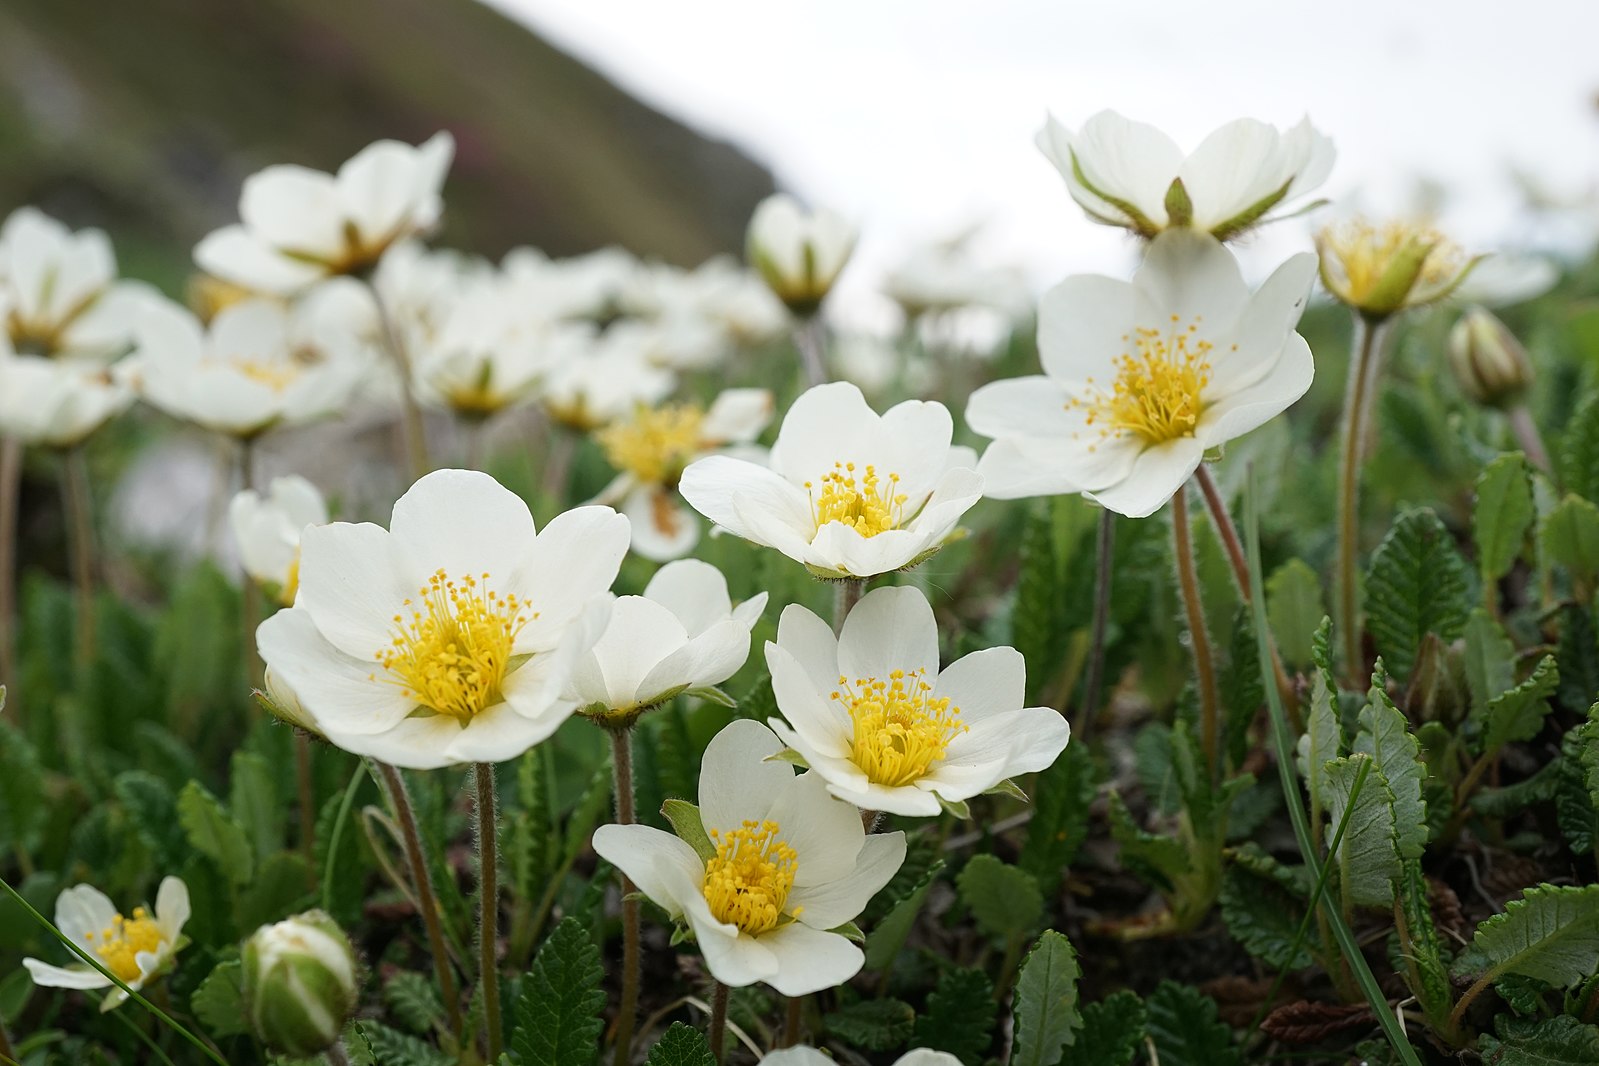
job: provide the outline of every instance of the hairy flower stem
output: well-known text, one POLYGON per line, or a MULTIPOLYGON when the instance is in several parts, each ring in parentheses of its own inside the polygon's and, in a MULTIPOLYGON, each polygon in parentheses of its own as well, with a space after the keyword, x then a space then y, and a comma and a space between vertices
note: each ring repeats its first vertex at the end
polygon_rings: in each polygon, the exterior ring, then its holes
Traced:
POLYGON ((799 1041, 802 1020, 803 996, 791 996, 787 998, 784 1025, 781 1040, 778 1046, 782 1048, 791 1047, 797 1045, 799 1041))
POLYGON ((833 627, 836 634, 840 633, 849 613, 862 597, 867 581, 861 578, 848 578, 835 582, 835 606, 833 627))
POLYGON ((94 540, 91 497, 86 459, 81 445, 67 449, 63 454, 63 491, 71 541, 71 566, 76 596, 75 612, 76 624, 75 659, 81 681, 85 681, 95 659, 94 572, 94 540))
POLYGON ((1185 484, 1172 498, 1172 521, 1174 549, 1180 588, 1186 614, 1200 697, 1202 745, 1212 779, 1218 779, 1220 772, 1219 717, 1217 685, 1212 650, 1204 615, 1194 558, 1185 484))
POLYGON ((374 281, 367 279, 367 287, 376 308, 385 346, 394 362, 400 378, 403 422, 404 454, 411 478, 415 481, 430 470, 423 415, 415 394, 415 385, 409 358, 390 309, 381 295, 374 281))
MULTIPOLYGON (((256 640, 256 630, 261 621, 262 607, 260 587, 249 573, 244 573, 241 604, 242 640, 247 683, 258 690, 264 686, 264 666, 256 640)), ((253 491, 255 487, 254 466, 254 442, 247 438, 239 440, 239 475, 240 491, 253 491)))
POLYGON ((17 618, 16 587, 18 519, 22 471, 23 449, 21 441, 7 438, 0 442, 0 676, 12 687, 16 676, 16 638, 17 618))
MULTIPOLYGON (((623 963, 621 993, 615 1031, 614 1066, 628 1066, 636 1021, 640 979, 640 904, 636 896, 636 887, 625 874, 618 871, 621 879, 623 939, 623 963)), ((618 824, 627 825, 636 823, 635 799, 631 750, 632 720, 622 724, 607 727, 611 737, 614 788, 618 824)))
POLYGON ((384 762, 373 760, 373 765, 377 767, 400 827, 418 906, 426 928, 430 952, 451 1031, 459 1042, 462 1032, 462 1019, 458 992, 445 945, 442 927, 431 874, 426 859, 414 812, 403 777, 398 769, 384 762))
POLYGON ((1359 687, 1365 668, 1359 602, 1358 546, 1359 532, 1359 484, 1372 403, 1381 361, 1382 343, 1385 331, 1382 325, 1357 313, 1355 317, 1353 350, 1346 392, 1339 476, 1337 581, 1339 610, 1338 624, 1344 653, 1344 681, 1352 687, 1359 687))
POLYGON ((824 355, 826 327, 819 312, 805 317, 796 324, 794 331, 794 343, 801 357, 808 385, 812 387, 829 381, 824 355))
POLYGON ((1105 655, 1105 641, 1110 605, 1114 558, 1115 513, 1108 508, 1102 508, 1099 516, 1096 538, 1096 567, 1090 650, 1076 732, 1080 743, 1087 743, 1099 712, 1105 655))
POLYGON ((486 1063, 498 1063, 501 1056, 503 1033, 501 1018, 500 983, 497 960, 499 910, 497 828, 497 802, 494 766, 490 763, 475 763, 472 772, 476 788, 475 819, 480 870, 479 885, 480 911, 478 936, 480 989, 484 1008, 486 1063))
POLYGON ((1519 403, 1506 412, 1513 433, 1528 459, 1536 467, 1546 473, 1552 472, 1552 465, 1541 435, 1528 407, 1523 403, 1519 403))
POLYGON ((714 983, 711 1001, 711 1011, 707 1028, 707 1038, 715 1061, 719 1066, 724 1060, 726 1023, 729 997, 729 987, 718 981, 714 983))
POLYGON ((9 1063, 16 1061, 15 1054, 3 1021, 0 1021, 0 1060, 9 1063))

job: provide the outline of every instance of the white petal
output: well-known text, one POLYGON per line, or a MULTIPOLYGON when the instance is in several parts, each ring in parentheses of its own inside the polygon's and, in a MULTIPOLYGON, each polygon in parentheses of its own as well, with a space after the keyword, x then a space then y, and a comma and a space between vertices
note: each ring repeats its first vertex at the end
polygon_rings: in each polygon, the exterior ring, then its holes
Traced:
POLYGON ((870 450, 879 418, 867 403, 858 387, 848 382, 833 382, 808 388, 790 405, 771 450, 771 468, 793 483, 816 479, 833 468, 834 463, 861 460, 870 450))
POLYGON ((692 636, 703 632, 715 623, 725 620, 733 609, 724 575, 714 566, 699 560, 681 560, 666 564, 652 577, 642 595, 664 606, 678 618, 686 632, 692 636))
POLYGON ((972 724, 971 729, 952 740, 946 756, 921 783, 951 800, 966 799, 990 788, 1005 778, 1046 768, 1054 763, 1069 741, 1070 729, 1064 717, 1052 708, 1032 707, 999 713, 972 724))
POLYGON ((77 967, 69 968, 52 965, 33 958, 25 958, 22 963, 37 986, 87 990, 108 987, 113 983, 100 973, 87 967, 77 967))
POLYGON ((1046 291, 1040 301, 1038 315, 1038 347, 1040 360, 1047 374, 1077 393, 1089 379, 1105 384, 1115 375, 1115 361, 1130 350, 1133 329, 1140 324, 1137 290, 1133 284, 1114 278, 1088 274, 1072 276, 1046 291))
POLYGON ((788 996, 801 996, 843 984, 857 974, 864 964, 864 956, 860 949, 842 935, 817 930, 797 920, 761 936, 758 942, 776 958, 776 974, 763 979, 779 992, 788 996))
POLYGON ((1213 446, 1244 435, 1280 414, 1305 394, 1314 380, 1314 366, 1309 346, 1299 334, 1293 332, 1288 338, 1280 358, 1265 377, 1250 387, 1223 399, 1205 410, 1196 431, 1207 446, 1213 446))
POLYGON ((213 276, 254 291, 283 295, 289 295, 304 289, 326 276, 326 270, 314 264, 284 256, 250 233, 245 227, 235 225, 214 231, 201 240, 194 250, 194 258, 202 269, 213 276))
POLYGON ((415 708, 415 702, 371 658, 357 659, 344 653, 327 641, 302 605, 279 611, 258 626, 256 639, 264 661, 296 695, 302 705, 324 731, 365 735, 381 733, 395 727, 415 708))
POLYGON ((112 925, 117 913, 115 906, 105 894, 91 885, 80 884, 59 893, 56 904, 55 923, 60 931, 75 943, 82 943, 88 934, 99 934, 112 925))
POLYGON ((703 755, 698 795, 704 827, 708 830, 727 830, 737 828, 746 820, 764 820, 777 794, 787 786, 794 776, 793 767, 786 763, 765 761, 782 750, 783 745, 767 726, 748 720, 734 720, 714 736, 703 755))
POLYGON ((1139 518, 1146 517, 1161 507, 1180 489, 1197 467, 1203 456, 1204 446, 1189 436, 1141 451, 1131 470, 1123 480, 1085 494, 1107 508, 1128 517, 1139 518))
POLYGON ((839 672, 853 684, 859 679, 874 678, 885 682, 893 670, 903 671, 909 675, 920 671, 929 682, 938 675, 938 646, 937 627, 931 607, 923 593, 912 585, 876 589, 866 594, 850 611, 841 630, 839 644, 839 672))
POLYGON ((518 582, 519 588, 528 590, 529 604, 540 614, 524 628, 518 647, 525 641, 541 646, 548 637, 585 609, 593 599, 606 593, 614 582, 629 543, 628 519, 607 507, 587 506, 571 509, 555 517, 539 532, 518 582))
POLYGON ((486 585, 504 595, 513 576, 526 563, 535 538, 535 524, 526 503, 490 476, 476 471, 448 469, 431 472, 414 484, 394 505, 390 529, 395 542, 417 563, 422 578, 441 569, 454 580, 488 574, 486 585))
POLYGON ((155 917, 165 939, 169 942, 175 942, 192 913, 189 894, 185 881, 175 876, 167 876, 160 882, 155 903, 155 917))
MULTIPOLYGON (((1075 157, 1086 181, 1106 197, 1129 202, 1158 227, 1166 223, 1165 198, 1171 182, 1177 175, 1182 158, 1181 150, 1167 135, 1150 125, 1129 120, 1112 111, 1102 111, 1087 120, 1072 141, 1075 157)), ((1091 201, 1083 206, 1095 210, 1091 201)))
POLYGON ((692 462, 685 470, 678 490, 693 508, 716 524, 742 534, 736 504, 738 500, 754 501, 772 510, 780 520, 797 528, 810 526, 810 509, 803 491, 789 484, 771 470, 746 461, 715 455, 692 462))
POLYGON ((498 763, 515 759, 554 733, 575 707, 570 704, 542 707, 547 712, 531 717, 521 713, 518 705, 510 700, 495 704, 476 714, 451 742, 446 753, 452 762, 467 763, 498 763))
POLYGON ((659 663, 686 645, 688 637, 680 621, 668 608, 648 598, 637 596, 625 596, 616 599, 606 631, 590 653, 598 663, 604 680, 604 694, 581 693, 586 697, 604 700, 612 708, 629 708, 643 696, 657 695, 655 691, 643 691, 641 683, 659 663))
POLYGON ((1073 396, 1054 379, 1037 375, 991 382, 982 386, 972 393, 965 412, 965 420, 973 431, 986 437, 1000 439, 1022 435, 1044 437, 1067 437, 1081 429, 1081 420, 1069 417, 1068 410, 1073 396))
POLYGON ((301 166, 282 164, 268 167, 248 177, 243 184, 240 202, 240 217, 252 235, 273 248, 311 258, 334 261, 344 246, 343 221, 338 206, 334 181, 331 175, 301 166))
POLYGON ((388 646, 393 636, 394 615, 411 610, 402 606, 407 599, 417 597, 425 579, 412 561, 396 551, 392 536, 374 523, 336 523, 307 527, 302 534, 300 585, 296 606, 308 612, 325 638, 344 653, 367 662, 375 661, 376 653, 388 646))
POLYGON ((1138 324, 1151 329, 1184 329, 1196 321, 1201 329, 1229 329, 1246 308, 1250 295, 1236 260, 1220 242, 1206 234, 1185 229, 1163 232, 1151 242, 1145 259, 1133 278, 1139 294, 1138 324))
POLYGON ((1019 652, 1009 647, 996 647, 971 653, 952 663, 939 674, 934 689, 934 698, 948 698, 954 707, 958 707, 962 720, 969 724, 1001 712, 1015 710, 1022 706, 1025 696, 1025 661, 1019 652))
POLYGON ((1224 397, 1255 384, 1277 364, 1288 336, 1297 325, 1316 277, 1316 255, 1304 253, 1292 257, 1280 266, 1251 298, 1229 343, 1220 347, 1210 355, 1211 377, 1206 393, 1224 397))
POLYGON ((773 797, 770 808, 764 817, 779 825, 779 837, 797 852, 795 886, 824 884, 846 875, 856 864, 865 836, 858 811, 851 805, 838 800, 828 792, 826 780, 816 773, 803 773, 783 784, 773 797))
POLYGON ((718 394, 704 415, 700 432, 706 442, 718 444, 753 441, 772 419, 774 402, 771 390, 754 388, 727 389, 718 394))
POLYGON ((831 693, 837 690, 837 675, 819 687, 813 678, 807 676, 795 658, 780 645, 768 643, 766 656, 776 703, 783 716, 803 738, 808 754, 812 752, 835 758, 848 758, 851 750, 852 724, 847 712, 840 702, 831 698, 831 693))
POLYGON ((801 886, 797 882, 789 897, 788 910, 797 914, 804 923, 818 929, 831 929, 852 920, 862 912, 875 894, 889 882, 902 865, 906 852, 906 837, 901 831, 866 837, 854 868, 845 875, 824 883, 801 886))
POLYGON ((1197 230, 1207 231, 1236 217, 1262 200, 1275 194, 1289 184, 1293 171, 1280 146, 1280 134, 1274 126, 1253 119, 1241 118, 1228 123, 1209 134, 1181 164, 1180 175, 1193 207, 1192 227, 1197 230))
MULTIPOLYGON (((667 561, 681 558, 693 550, 700 537, 701 527, 694 513, 684 506, 670 489, 655 485, 638 486, 623 498, 620 508, 630 524, 632 550, 641 557, 654 561, 667 561)), ((597 497, 595 502, 605 502, 597 497)))
POLYGON ((838 656, 838 643, 829 625, 802 605, 790 604, 784 608, 779 620, 777 645, 793 657, 818 692, 829 692, 836 686, 839 675, 838 656))
POLYGON ((681 885, 704 879, 704 864, 689 845, 674 835, 648 826, 609 824, 595 830, 592 841, 595 852, 615 866, 647 896, 675 917, 683 913, 681 885))

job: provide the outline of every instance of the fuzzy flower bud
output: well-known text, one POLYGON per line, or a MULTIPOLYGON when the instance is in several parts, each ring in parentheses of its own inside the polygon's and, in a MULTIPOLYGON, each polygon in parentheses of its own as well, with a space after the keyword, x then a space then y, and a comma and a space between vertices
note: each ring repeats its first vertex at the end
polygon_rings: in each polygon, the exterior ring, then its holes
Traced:
POLYGON ((322 911, 311 911, 261 928, 246 943, 243 950, 243 996, 248 1020, 256 1036, 275 1052, 295 1057, 315 1055, 335 1043, 357 1003, 357 966, 349 940, 335 922, 322 911))
POLYGON ((1474 307, 1467 311, 1455 325, 1450 334, 1448 350, 1450 366, 1462 390, 1475 402, 1492 407, 1509 407, 1526 391, 1533 381, 1534 371, 1526 349, 1498 318, 1484 308, 1474 307))
POLYGON ((747 236, 748 258, 775 294, 797 315, 811 315, 818 309, 851 256, 857 237, 856 229, 840 215, 824 208, 809 213, 789 195, 776 194, 759 203, 752 217, 747 236))

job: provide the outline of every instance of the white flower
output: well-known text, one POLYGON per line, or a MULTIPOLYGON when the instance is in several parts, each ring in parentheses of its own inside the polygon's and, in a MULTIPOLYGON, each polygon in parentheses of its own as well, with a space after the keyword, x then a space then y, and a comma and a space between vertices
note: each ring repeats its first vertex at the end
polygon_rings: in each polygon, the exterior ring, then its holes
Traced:
MULTIPOLYGON (((180 934, 190 915, 190 900, 186 884, 176 876, 167 876, 159 886, 153 914, 138 906, 128 918, 119 913, 106 895, 90 885, 80 884, 61 892, 56 902, 55 925, 66 938, 97 957, 102 965, 136 992, 169 969, 176 953, 188 942, 180 934)), ((40 986, 88 990, 110 987, 114 983, 88 965, 54 966, 33 958, 22 960, 34 983, 40 986)), ((102 1010, 111 1010, 126 1000, 128 994, 114 986, 100 1005, 102 1010)))
POLYGON ((733 446, 741 454, 764 454, 750 444, 771 421, 773 395, 766 389, 726 389, 705 410, 692 403, 637 408, 631 419, 620 419, 597 431, 596 438, 610 463, 621 472, 593 501, 618 506, 630 518, 634 552, 655 562, 679 558, 691 551, 701 535, 698 518, 682 504, 676 490, 685 468, 694 459, 733 446))
POLYGON ((126 410, 136 397, 137 359, 125 358, 107 367, 83 360, 62 360, 33 356, 0 356, 0 434, 29 443, 65 449, 82 442, 115 416, 126 410))
POLYGON ((230 502, 230 522, 243 568, 248 577, 272 590, 284 606, 292 605, 297 595, 302 531, 308 526, 328 523, 328 513, 325 501, 316 487, 302 476, 273 478, 266 499, 254 490, 242 490, 230 502))
MULTIPOLYGON (((797 1046, 771 1052, 760 1059, 757 1066, 837 1066, 837 1060, 812 1048, 797 1046)), ((960 1060, 955 1056, 945 1052, 921 1048, 907 1052, 896 1060, 893 1066, 960 1066, 960 1060)))
POLYGON ((502 272, 522 302, 555 318, 568 319, 603 320, 614 316, 640 265, 633 255, 620 247, 606 247, 580 256, 551 260, 536 248, 522 247, 508 252, 502 261, 502 272))
POLYGON ((964 232, 952 239, 916 249, 884 279, 884 291, 903 308, 908 317, 978 307, 994 309, 1007 315, 1020 315, 1031 305, 1025 276, 1015 267, 982 267, 974 259, 968 245, 973 234, 964 232))
POLYGON ((934 362, 921 354, 903 351, 890 339, 867 333, 846 333, 833 339, 829 352, 830 362, 839 379, 849 381, 861 387, 865 393, 875 395, 894 392, 922 395, 934 391, 937 386, 938 373, 934 362))
POLYGON ((1553 261, 1542 256, 1510 253, 1495 253, 1483 259, 1462 279, 1451 294, 1453 299, 1466 304, 1476 304, 1491 308, 1499 308, 1529 301, 1550 291, 1560 280, 1560 270, 1553 261))
POLYGON ((525 503, 485 474, 441 469, 422 478, 396 502, 389 530, 370 523, 310 526, 302 536, 299 594, 294 605, 262 623, 256 635, 263 658, 326 738, 343 749, 414 769, 511 759, 548 736, 576 707, 562 696, 573 664, 601 636, 609 611, 609 589, 628 545, 627 520, 608 508, 586 507, 565 512, 538 531, 525 503))
POLYGON ((359 273, 375 265, 390 245, 434 227, 442 211, 440 190, 455 149, 452 136, 442 131, 417 148, 390 139, 373 143, 343 164, 335 175, 296 165, 273 165, 246 178, 240 197, 241 223, 208 234, 194 250, 200 267, 219 278, 261 292, 284 294, 295 292, 330 274, 359 273))
POLYGON ((642 825, 603 825, 592 837, 595 851, 619 868, 642 892, 691 930, 714 978, 735 988, 763 981, 784 995, 799 996, 838 985, 857 974, 865 961, 862 952, 842 934, 830 931, 852 921, 902 865, 906 841, 903 832, 866 836, 856 809, 830 796, 818 774, 795 775, 793 766, 772 759, 784 746, 764 725, 739 719, 720 731, 705 751, 699 783, 699 814, 707 838, 695 846, 672 834, 642 825))
POLYGON ((1322 284, 1331 294, 1369 320, 1380 320, 1407 309, 1428 305, 1452 296, 1485 257, 1467 255, 1461 247, 1430 225, 1417 219, 1394 219, 1377 225, 1360 216, 1325 226, 1316 237, 1322 284))
POLYGON ((634 274, 622 296, 622 308, 630 314, 653 319, 682 318, 702 322, 733 343, 745 347, 766 343, 784 334, 790 326, 790 317, 782 304, 760 277, 727 256, 716 256, 689 272, 660 262, 642 265, 634 274))
POLYGON ((676 386, 677 378, 673 371, 646 363, 637 348, 630 344, 615 344, 603 337, 588 353, 568 360, 552 370, 539 397, 551 419, 581 432, 589 432, 631 413, 640 405, 652 406, 663 400, 676 386))
POLYGON ((1279 267, 1256 293, 1250 293, 1231 254, 1211 237, 1173 230, 1156 238, 1132 283, 1095 275, 1072 276, 1045 294, 1040 308, 1039 349, 1045 375, 994 382, 974 392, 965 415, 972 430, 994 439, 979 465, 987 496, 1002 498, 1081 492, 1123 515, 1145 517, 1163 505, 1193 473, 1207 450, 1249 432, 1279 414, 1306 392, 1314 374, 1309 346, 1294 331, 1315 275, 1315 256, 1298 254, 1279 267))
POLYGON ((970 450, 951 446, 953 427, 948 411, 937 402, 905 401, 878 417, 853 383, 837 382, 813 387, 796 399, 782 423, 767 466, 726 456, 710 456, 686 468, 679 488, 688 503, 712 521, 749 541, 777 549, 823 578, 869 577, 909 567, 937 550, 955 529, 960 518, 982 495, 970 450))
POLYGON ((812 314, 820 306, 852 254, 857 237, 856 228, 837 213, 824 208, 809 213, 792 197, 782 193, 769 196, 756 207, 747 232, 747 257, 775 294, 796 314, 812 314))
POLYGON ((567 695, 578 701, 584 712, 601 718, 626 719, 659 704, 686 689, 718 685, 740 669, 748 657, 751 630, 763 612, 768 596, 763 592, 735 607, 730 600, 725 577, 715 566, 696 560, 679 560, 663 566, 648 583, 642 596, 621 596, 614 602, 609 623, 598 643, 577 661, 567 695))
POLYGON ((945 803, 954 805, 994 788, 1009 777, 1048 768, 1065 748, 1071 731, 1063 715, 1048 707, 1024 707, 1025 663, 1015 648, 1001 647, 971 653, 940 671, 937 627, 927 598, 913 586, 879 588, 867 594, 850 612, 836 640, 829 625, 801 606, 789 605, 782 613, 776 642, 765 645, 777 706, 787 720, 771 719, 771 728, 825 780, 832 794, 861 808, 915 816, 938 815, 945 803))
POLYGON ((292 346, 290 311, 276 302, 256 299, 227 307, 205 328, 185 309, 166 301, 147 309, 140 325, 143 388, 146 399, 169 414, 224 434, 249 439, 278 425, 302 423, 339 412, 362 377, 369 360, 369 350, 351 343, 330 352, 307 353, 292 346))
POLYGON ((1213 131, 1187 156, 1167 135, 1150 125, 1129 120, 1112 111, 1103 111, 1088 119, 1076 133, 1049 116, 1035 142, 1064 178, 1071 195, 1095 222, 1124 227, 1148 238, 1168 228, 1193 228, 1226 240, 1270 219, 1268 214, 1320 186, 1330 173, 1335 153, 1333 144, 1305 119, 1286 131, 1252 119, 1238 119, 1213 131))

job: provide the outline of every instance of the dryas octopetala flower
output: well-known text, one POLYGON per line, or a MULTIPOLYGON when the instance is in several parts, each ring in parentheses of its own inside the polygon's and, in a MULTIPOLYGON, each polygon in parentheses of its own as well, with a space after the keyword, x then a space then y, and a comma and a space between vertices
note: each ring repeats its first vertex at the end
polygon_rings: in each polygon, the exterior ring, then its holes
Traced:
POLYGON ((285 1056, 306 1057, 318 1054, 338 1040, 345 1023, 357 1005, 357 963, 348 937, 333 919, 322 911, 311 911, 260 928, 245 942, 242 951, 242 998, 245 1015, 255 1036, 274 1051, 285 1056))
POLYGON ((971 653, 940 671, 937 627, 930 604, 918 588, 884 587, 868 593, 850 611, 837 638, 826 623, 797 603, 782 612, 777 641, 765 646, 777 706, 787 720, 771 719, 771 728, 825 780, 832 794, 863 809, 915 816, 935 816, 946 806, 959 810, 965 800, 995 788, 1014 775, 1042 770, 1053 764, 1069 741, 1070 729, 1063 715, 1048 707, 1024 707, 1025 663, 1015 648, 1001 647, 971 653))
POLYGON ((706 409, 692 402, 637 407, 631 419, 618 419, 594 434, 609 463, 621 472, 592 502, 616 505, 631 520, 632 551, 650 560, 663 561, 682 557, 692 550, 700 537, 700 521, 681 502, 676 489, 686 466, 699 457, 728 448, 757 451, 749 446, 770 421, 773 405, 772 393, 764 389, 726 389, 706 409))
MULTIPOLYGON (((153 912, 141 906, 129 918, 118 912, 105 894, 90 885, 80 884, 61 892, 56 901, 55 924, 57 929, 135 992, 171 968, 175 954, 188 943, 181 932, 191 913, 187 885, 176 876, 167 876, 159 886, 153 912)), ((116 1008, 128 995, 96 969, 79 963, 64 968, 26 957, 24 965, 36 985, 85 990, 112 988, 100 1005, 102 1010, 116 1008)))
POLYGON ((677 379, 673 371, 647 363, 635 346, 614 344, 603 336, 591 350, 554 368, 538 397, 552 420, 577 432, 588 433, 626 416, 640 405, 653 405, 662 401, 675 387, 677 379))
POLYGON ((525 502, 483 473, 442 469, 420 479, 396 502, 390 526, 340 523, 308 527, 302 537, 299 593, 294 606, 276 613, 257 629, 258 644, 267 666, 298 699, 304 716, 330 741, 345 750, 415 769, 512 759, 551 733, 577 706, 563 696, 573 664, 600 637, 609 613, 611 585, 628 546, 627 520, 607 507, 583 507, 562 513, 538 532, 525 502))
POLYGON ((865 578, 906 568, 935 553, 955 530, 959 519, 980 497, 982 485, 971 450, 950 445, 954 427, 946 407, 936 402, 906 401, 877 416, 854 384, 837 382, 813 387, 797 398, 785 417, 766 466, 728 456, 710 456, 688 465, 678 487, 689 504, 714 523, 752 542, 777 549, 823 578, 865 578))
POLYGON ((293 605, 297 593, 302 532, 307 526, 325 524, 328 520, 327 506, 319 490, 302 476, 273 478, 266 498, 249 489, 237 493, 230 502, 229 516, 241 563, 247 577, 263 586, 284 606, 293 605))
POLYGON ((201 268, 216 277, 260 293, 294 294, 330 274, 361 274, 373 268, 393 244, 433 228, 442 213, 440 190, 455 150, 452 135, 442 131, 417 147, 388 139, 372 143, 343 164, 336 175, 301 166, 284 164, 270 166, 245 179, 240 197, 240 223, 212 232, 196 246, 194 256, 201 268))
POLYGON ((1472 307, 1463 315, 1451 330, 1448 347, 1449 364, 1463 392, 1476 403, 1494 407, 1510 407, 1520 400, 1534 380, 1534 369, 1526 349, 1504 323, 1484 308, 1472 307))
MULTIPOLYGON (((837 1066, 836 1060, 813 1048, 797 1046, 771 1052, 760 1059, 757 1066, 837 1066)), ((961 1066, 961 1060, 950 1053, 924 1048, 919 1048, 909 1051, 894 1061, 893 1066, 961 1066)))
POLYGON ((126 410, 134 402, 138 360, 129 357, 107 366, 84 360, 59 360, 36 356, 6 355, 4 339, 0 336, 0 435, 12 437, 26 443, 66 449, 82 442, 112 418, 126 410))
POLYGON ((1482 257, 1469 257, 1459 246, 1429 225, 1396 219, 1378 225, 1360 217, 1324 227, 1316 237, 1322 283, 1335 298, 1370 320, 1381 320, 1403 310, 1430 304, 1450 296, 1466 279, 1482 257))
POLYGON ((674 819, 684 838, 643 825, 606 825, 594 832, 593 847, 695 937, 712 976, 733 988, 764 982, 783 994, 797 997, 840 984, 854 976, 865 962, 862 952, 841 932, 898 870, 906 852, 903 832, 866 836, 856 809, 829 795, 822 779, 813 772, 796 776, 793 766, 773 759, 784 747, 770 730, 756 722, 738 719, 716 734, 705 752, 699 784, 697 817, 674 819))
POLYGON ((827 207, 808 212, 790 195, 778 193, 763 200, 752 215, 747 234, 747 257, 775 294, 795 315, 811 315, 818 309, 851 256, 858 235, 854 225, 827 207))
POLYGON ((609 622, 599 641, 577 660, 566 695, 578 703, 582 713, 607 722, 626 722, 686 690, 703 689, 720 684, 740 669, 749 655, 750 633, 768 601, 765 591, 735 606, 730 599, 726 579, 716 567, 698 560, 686 559, 668 563, 653 576, 641 596, 622 596, 614 601, 609 622))
POLYGON ((1039 310, 1039 351, 1045 374, 991 383, 973 393, 966 414, 971 429, 993 439, 979 466, 987 496, 1005 498, 1080 492, 1129 517, 1146 517, 1166 502, 1192 474, 1208 450, 1256 428, 1288 407, 1307 391, 1314 373, 1309 345, 1294 331, 1315 276, 1315 257, 1305 253, 1290 258, 1251 294, 1232 255, 1213 237, 1172 230, 1157 237, 1131 283, 1095 275, 1072 276, 1045 294, 1039 310))
POLYGON ((1072 196, 1093 221, 1129 229, 1147 239, 1167 229, 1189 228, 1227 241, 1268 220, 1271 212, 1323 184, 1330 172, 1335 155, 1333 142, 1318 132, 1306 118, 1286 132, 1253 119, 1239 119, 1216 129, 1186 156, 1171 138, 1153 126, 1127 119, 1112 111, 1102 111, 1089 119, 1074 133, 1050 115, 1035 139, 1038 147, 1062 175, 1072 196))

